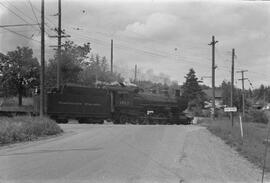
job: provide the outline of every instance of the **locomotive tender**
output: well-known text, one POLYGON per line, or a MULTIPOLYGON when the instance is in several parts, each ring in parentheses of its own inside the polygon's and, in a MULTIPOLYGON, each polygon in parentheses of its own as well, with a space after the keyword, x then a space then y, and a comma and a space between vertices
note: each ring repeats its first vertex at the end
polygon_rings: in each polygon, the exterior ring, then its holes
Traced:
POLYGON ((177 97, 170 98, 168 96, 142 92, 136 87, 113 86, 109 86, 101 88, 92 88, 83 86, 63 85, 60 90, 54 89, 47 93, 46 100, 46 106, 45 113, 59 123, 67 123, 69 119, 76 119, 80 123, 101 123, 105 120, 111 121, 116 124, 132 123, 135 124, 188 124, 191 120, 191 119, 182 114, 178 108, 177 97))

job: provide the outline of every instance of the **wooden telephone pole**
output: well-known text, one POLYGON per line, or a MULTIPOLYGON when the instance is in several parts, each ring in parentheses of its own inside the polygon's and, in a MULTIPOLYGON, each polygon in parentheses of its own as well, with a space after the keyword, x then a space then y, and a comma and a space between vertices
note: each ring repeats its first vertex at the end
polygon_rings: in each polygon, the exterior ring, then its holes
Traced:
MULTIPOLYGON (((230 100, 231 98, 230 102, 230 106, 233 107, 233 103, 234 87, 234 63, 235 53, 235 49, 232 49, 232 61, 231 76, 231 95, 230 100)), ((230 112, 230 114, 232 126, 233 128, 234 123, 234 119, 233 112, 230 112)))
POLYGON ((44 31, 45 33, 44 24, 44 0, 41 0, 41 61, 40 78, 40 112, 40 117, 43 117, 44 115, 44 83, 45 61, 45 56, 44 58, 45 52, 45 46, 44 31))
POLYGON ((212 36, 212 42, 209 44, 207 45, 212 45, 212 118, 214 121, 215 117, 215 68, 216 70, 215 61, 215 44, 219 41, 215 41, 215 36, 212 36))
POLYGON ((61 25, 61 0, 58 0, 58 45, 57 52, 58 56, 57 67, 57 88, 60 89, 60 74, 61 68, 60 70, 61 64, 60 65, 61 59, 61 32, 62 34, 61 25))
POLYGON ((242 78, 237 80, 241 80, 242 82, 242 116, 244 120, 245 112, 245 93, 244 84, 244 80, 246 80, 249 78, 244 78, 244 73, 248 71, 249 70, 240 70, 242 71, 237 71, 237 73, 241 73, 242 78))
POLYGON ((111 40, 111 74, 113 74, 113 40, 111 40))
POLYGON ((48 37, 56 38, 58 39, 58 43, 59 44, 55 45, 49 47, 57 47, 57 58, 58 56, 57 65, 57 88, 60 89, 61 81, 61 47, 64 45, 61 45, 61 38, 64 37, 70 37, 70 35, 62 35, 65 34, 62 30, 61 25, 62 12, 61 5, 61 0, 58 0, 58 14, 57 12, 58 18, 58 28, 54 29, 57 31, 57 35, 55 36, 50 36, 48 37))

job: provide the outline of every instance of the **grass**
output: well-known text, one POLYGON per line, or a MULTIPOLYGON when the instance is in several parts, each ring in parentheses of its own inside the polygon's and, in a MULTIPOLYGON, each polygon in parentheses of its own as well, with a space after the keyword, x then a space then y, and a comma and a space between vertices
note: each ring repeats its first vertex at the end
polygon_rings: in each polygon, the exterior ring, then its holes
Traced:
MULTIPOLYGON (((244 135, 242 140, 240 130, 239 119, 235 120, 233 128, 232 127, 231 122, 228 118, 226 119, 220 119, 213 121, 209 119, 208 120, 204 120, 202 124, 207 127, 210 132, 224 140, 227 144, 235 148, 239 153, 245 157, 250 161, 258 166, 262 168, 263 164, 264 150, 265 152, 265 145, 264 141, 267 137, 267 128, 268 128, 267 124, 247 122, 243 122, 243 133, 244 135)), ((270 173, 270 146, 268 149, 266 161, 266 171, 270 173)))
POLYGON ((28 141, 36 139, 39 137, 43 137, 46 136, 59 134, 63 132, 63 131, 54 121, 47 118, 43 118, 26 116, 22 116, 18 117, 12 117, 14 118, 2 117, 0 119, 0 145, 8 144, 17 142, 28 141))

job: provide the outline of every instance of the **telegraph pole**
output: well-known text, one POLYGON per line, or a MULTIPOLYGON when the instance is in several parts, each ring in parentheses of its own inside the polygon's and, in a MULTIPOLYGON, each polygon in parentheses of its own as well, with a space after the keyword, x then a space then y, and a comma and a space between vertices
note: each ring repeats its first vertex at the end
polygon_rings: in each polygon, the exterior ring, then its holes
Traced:
POLYGON ((111 74, 113 74, 113 40, 111 40, 111 74))
POLYGON ((57 45, 53 45, 49 47, 57 47, 57 58, 58 56, 57 61, 57 88, 60 89, 61 81, 61 47, 64 45, 61 45, 61 38, 64 37, 62 38, 66 37, 70 37, 70 35, 62 35, 65 34, 62 30, 61 23, 62 14, 61 5, 61 0, 58 0, 58 14, 57 12, 58 18, 58 28, 55 28, 55 31, 57 31, 57 35, 53 36, 48 36, 52 38, 56 38, 58 39, 58 43, 57 45))
POLYGON ((212 109, 213 109, 212 114, 212 118, 214 121, 215 117, 215 68, 216 70, 215 61, 215 44, 219 41, 215 41, 215 36, 212 36, 212 42, 209 44, 207 45, 212 45, 212 109))
POLYGON ((58 56, 57 69, 57 88, 60 89, 60 76, 61 78, 60 74, 61 68, 60 70, 61 54, 61 35, 62 31, 61 26, 61 0, 58 0, 58 47, 57 52, 58 56))
MULTIPOLYGON (((234 63, 235 53, 235 49, 232 49, 232 61, 231 76, 231 95, 230 106, 233 107, 233 102, 234 86, 234 63)), ((233 112, 230 113, 230 114, 232 126, 233 128, 234 123, 234 119, 233 112)))
POLYGON ((44 56, 45 50, 45 46, 44 31, 45 33, 44 24, 44 0, 41 0, 41 61, 40 78, 40 117, 43 117, 44 115, 44 83, 44 70, 45 60, 44 56))
POLYGON ((134 81, 136 84, 137 78, 137 64, 135 64, 135 72, 134 81))
POLYGON ((244 73, 248 71, 249 70, 240 70, 242 71, 237 71, 237 73, 241 73, 242 78, 237 80, 241 80, 242 82, 242 116, 244 120, 245 112, 245 95, 244 91, 245 93, 244 86, 244 80, 246 80, 249 78, 244 78, 244 73))

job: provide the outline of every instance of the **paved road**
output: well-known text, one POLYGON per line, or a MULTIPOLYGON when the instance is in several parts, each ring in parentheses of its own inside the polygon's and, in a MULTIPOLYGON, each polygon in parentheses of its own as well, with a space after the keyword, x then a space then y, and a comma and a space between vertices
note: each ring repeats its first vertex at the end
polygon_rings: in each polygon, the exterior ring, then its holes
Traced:
POLYGON ((128 182, 158 182, 162 183, 197 182, 258 182, 260 179, 260 172, 248 162, 239 156, 236 152, 226 145, 219 139, 211 135, 205 128, 196 126, 164 126, 108 125, 93 125, 67 124, 61 126, 65 130, 65 134, 57 137, 39 141, 14 145, 11 147, 2 147, 0 150, 0 182, 92 182, 111 182, 115 183, 128 182))

